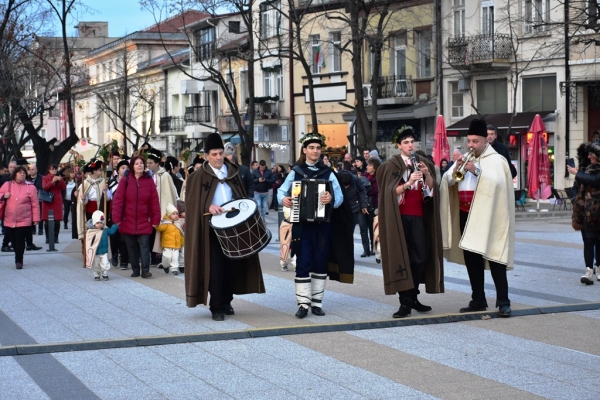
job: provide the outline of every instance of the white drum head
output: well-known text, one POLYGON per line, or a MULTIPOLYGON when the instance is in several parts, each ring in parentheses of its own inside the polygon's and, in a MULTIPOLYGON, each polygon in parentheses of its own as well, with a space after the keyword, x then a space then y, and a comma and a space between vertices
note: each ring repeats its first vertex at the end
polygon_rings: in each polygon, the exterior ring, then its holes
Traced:
POLYGON ((251 199, 241 199, 228 202, 222 205, 221 207, 227 210, 235 210, 218 215, 212 216, 210 223, 214 228, 228 228, 236 226, 245 221, 256 212, 258 207, 255 201, 251 199))

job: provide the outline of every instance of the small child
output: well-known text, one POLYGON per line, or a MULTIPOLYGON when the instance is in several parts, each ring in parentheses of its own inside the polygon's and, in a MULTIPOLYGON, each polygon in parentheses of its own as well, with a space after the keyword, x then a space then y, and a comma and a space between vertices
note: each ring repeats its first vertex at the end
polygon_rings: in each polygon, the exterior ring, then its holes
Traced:
POLYGON ((172 275, 179 275, 179 253, 184 244, 184 233, 183 228, 179 219, 179 213, 176 207, 169 203, 167 206, 167 212, 163 219, 162 223, 155 229, 161 233, 161 246, 163 247, 162 258, 162 263, 158 265, 159 268, 163 268, 166 274, 170 271, 172 275))
POLYGON ((114 235, 118 230, 118 225, 114 224, 111 228, 105 228, 105 220, 104 213, 97 209, 92 215, 92 219, 87 222, 86 243, 86 267, 93 270, 95 281, 108 280, 108 271, 111 266, 108 260, 108 236, 114 235))

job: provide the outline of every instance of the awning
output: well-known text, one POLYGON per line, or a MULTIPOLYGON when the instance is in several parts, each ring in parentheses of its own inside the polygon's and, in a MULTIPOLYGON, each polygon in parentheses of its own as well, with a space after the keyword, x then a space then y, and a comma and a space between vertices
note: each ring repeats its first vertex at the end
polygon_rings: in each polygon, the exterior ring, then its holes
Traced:
MULTIPOLYGON (((511 126, 511 131, 517 131, 527 129, 529 128, 536 114, 540 114, 548 131, 553 132, 555 131, 556 123, 556 115, 553 110, 551 111, 525 112, 516 114, 513 118, 511 126)), ((499 130, 507 130, 510 123, 512 113, 485 114, 483 117, 487 123, 493 125, 499 130)), ((447 127, 447 134, 452 136, 465 135, 472 120, 478 118, 482 117, 478 115, 470 115, 455 123, 447 127)))
MULTIPOLYGON (((378 109, 377 113, 378 117, 378 121, 401 120, 426 118, 431 117, 435 117, 437 114, 437 107, 436 103, 426 103, 424 104, 417 104, 401 107, 397 106, 389 107, 383 106, 378 109)), ((343 120, 347 122, 351 122, 355 120, 356 116, 356 112, 354 111, 343 114, 343 120)), ((369 106, 366 113, 369 120, 371 119, 371 109, 369 106)))

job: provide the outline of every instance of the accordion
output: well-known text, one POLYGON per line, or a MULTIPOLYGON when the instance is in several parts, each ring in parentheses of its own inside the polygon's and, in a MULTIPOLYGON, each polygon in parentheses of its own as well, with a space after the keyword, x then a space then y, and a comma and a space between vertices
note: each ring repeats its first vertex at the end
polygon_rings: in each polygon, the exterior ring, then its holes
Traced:
POLYGON ((330 222, 331 216, 333 209, 333 201, 325 205, 319 200, 325 191, 333 193, 331 181, 323 179, 306 179, 293 182, 291 190, 292 204, 289 217, 286 216, 291 223, 298 222, 302 223, 307 222, 330 222))

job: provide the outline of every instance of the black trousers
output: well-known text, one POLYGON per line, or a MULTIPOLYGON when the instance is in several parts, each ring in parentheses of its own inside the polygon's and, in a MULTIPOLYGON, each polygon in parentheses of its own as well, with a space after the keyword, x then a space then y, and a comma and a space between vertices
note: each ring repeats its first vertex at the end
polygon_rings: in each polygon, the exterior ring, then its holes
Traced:
POLYGON ((115 235, 109 236, 109 240, 111 251, 112 257, 116 257, 120 254, 120 264, 128 264, 129 260, 127 246, 123 237, 123 235, 117 232, 115 235))
POLYGON ((213 229, 209 229, 210 253, 210 270, 209 291, 210 295, 209 306, 211 312, 223 312, 225 307, 229 305, 233 299, 233 295, 235 286, 236 272, 237 261, 226 258, 224 254, 213 229))
POLYGON ((154 244, 157 232, 153 227, 153 230, 149 240, 150 242, 149 248, 150 254, 150 264, 155 266, 162 262, 162 253, 157 253, 152 251, 154 244))
POLYGON ((71 200, 67 200, 63 198, 63 222, 66 228, 67 225, 69 221, 69 216, 71 212, 72 202, 71 200))
POLYGON ((19 227, 13 228, 7 227, 6 231, 13 245, 15 256, 15 263, 23 263, 23 257, 25 249, 26 238, 28 233, 31 234, 31 228, 28 226, 24 227, 19 227))
POLYGON ((149 243, 150 239, 150 235, 132 235, 124 234, 125 242, 127 246, 127 250, 129 255, 129 263, 131 264, 133 272, 140 272, 140 267, 139 263, 140 257, 142 263, 141 268, 142 272, 149 272, 150 266, 150 247, 149 243))
MULTIPOLYGON (((58 236, 60 231, 61 225, 61 221, 56 221, 55 219, 54 224, 54 234, 55 242, 57 238, 58 240, 58 236)), ((48 239, 49 225, 48 221, 46 220, 44 221, 42 221, 42 222, 44 226, 45 235, 46 239, 48 239)))
MULTIPOLYGON (((26 232, 25 240, 26 242, 27 247, 29 247, 33 246, 33 233, 35 232, 36 226, 32 224, 32 228, 29 228, 26 232)), ((2 243, 2 247, 6 247, 10 245, 8 244, 13 244, 11 237, 5 229, 8 229, 3 227, 4 236, 3 239, 2 243)))
POLYGON ((414 288, 409 290, 399 292, 399 296, 401 305, 411 306, 414 300, 416 300, 419 293, 419 286, 423 278, 425 266, 428 256, 428 247, 427 232, 424 218, 419 216, 401 215, 405 239, 409 255, 410 265, 414 288))
MULTIPOLYGON (((463 251, 466 266, 472 290, 472 299, 469 305, 475 308, 487 307, 487 301, 485 295, 484 287, 485 271, 483 255, 464 250, 463 251)), ((510 301, 508 295, 508 286, 506 265, 487 260, 490 266, 491 273, 496 289, 497 296, 496 307, 504 305, 510 305, 510 301)), ((464 231, 469 213, 460 210, 460 229, 461 235, 464 231)))

